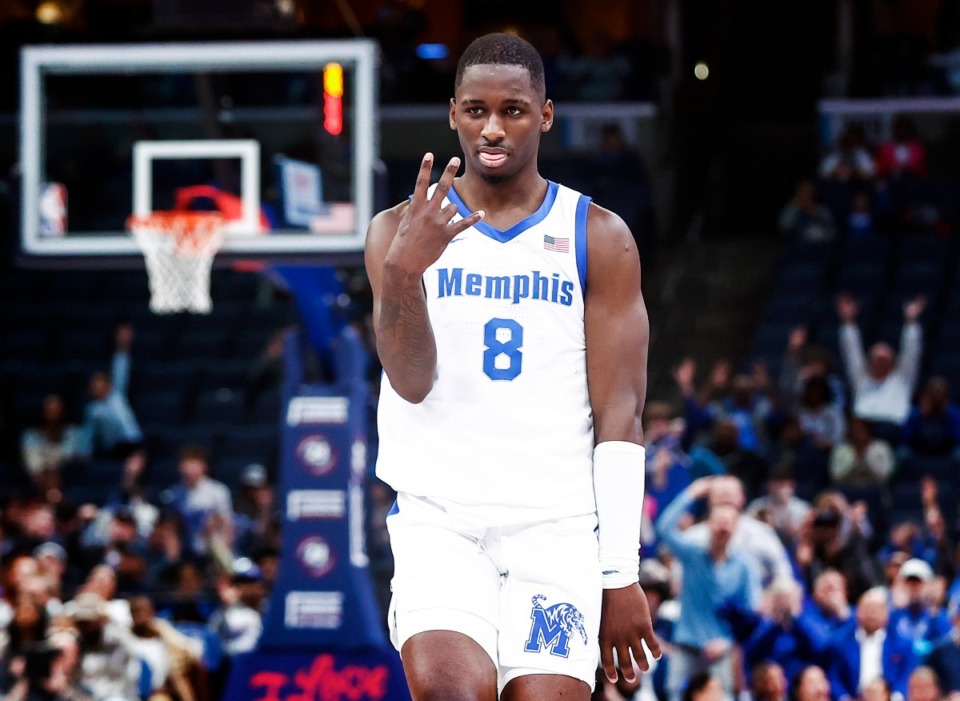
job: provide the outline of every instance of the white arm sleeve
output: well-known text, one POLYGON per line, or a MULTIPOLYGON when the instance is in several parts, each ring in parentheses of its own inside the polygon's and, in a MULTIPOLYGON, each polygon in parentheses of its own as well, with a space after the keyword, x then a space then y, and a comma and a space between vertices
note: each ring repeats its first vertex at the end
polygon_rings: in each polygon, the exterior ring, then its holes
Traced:
POLYGON ((623 441, 601 442, 595 447, 593 477, 599 525, 599 556, 605 589, 625 587, 638 581, 640 536, 645 484, 645 450, 643 446, 623 441))

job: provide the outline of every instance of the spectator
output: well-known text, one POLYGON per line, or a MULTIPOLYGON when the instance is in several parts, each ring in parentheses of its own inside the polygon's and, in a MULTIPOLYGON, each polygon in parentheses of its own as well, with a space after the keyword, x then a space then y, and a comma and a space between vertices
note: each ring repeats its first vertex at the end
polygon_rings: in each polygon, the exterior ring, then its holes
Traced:
POLYGON ((91 400, 86 408, 84 425, 94 454, 114 457, 125 457, 139 448, 143 440, 143 435, 127 397, 130 372, 130 348, 133 338, 133 328, 122 324, 115 331, 115 352, 113 357, 111 375, 101 372, 94 374, 89 385, 91 400))
POLYGON ((46 633, 49 618, 43 606, 27 597, 20 597, 14 608, 12 619, 10 623, 0 634, 0 656, 5 664, 9 665, 11 660, 23 655, 29 647, 44 640, 46 633))
POLYGON ((798 410, 798 418, 803 435, 816 447, 822 449, 831 449, 843 439, 846 429, 846 423, 842 411, 834 399, 833 390, 827 378, 822 375, 814 375, 805 381, 800 398, 798 410))
POLYGON ((61 471, 72 464, 83 460, 87 457, 88 449, 83 430, 67 423, 66 411, 62 397, 53 393, 44 398, 42 406, 42 418, 39 426, 24 430, 21 441, 21 450, 23 462, 29 475, 40 492, 55 501, 56 497, 50 495, 51 491, 60 489, 61 479, 61 471))
POLYGON ((194 701, 198 698, 190 681, 190 674, 198 672, 202 651, 202 645, 179 632, 167 621, 156 617, 153 605, 148 597, 136 596, 129 601, 132 615, 132 630, 138 654, 150 667, 152 692, 149 699, 162 699, 175 698, 179 701, 194 701))
POLYGON ((911 397, 916 384, 922 352, 922 330, 918 321, 926 306, 926 298, 918 297, 903 305, 905 321, 902 333, 899 361, 891 346, 884 343, 876 343, 870 349, 868 358, 864 357, 861 336, 855 321, 860 307, 853 299, 842 294, 837 300, 837 311, 841 320, 840 343, 843 357, 853 394, 853 413, 856 417, 873 422, 886 422, 902 426, 909 414, 911 397))
MULTIPOLYGON (((754 569, 755 578, 758 583, 766 584, 778 578, 793 578, 793 569, 786 551, 776 532, 768 524, 748 515, 737 518, 736 528, 731 545, 732 549, 748 554, 748 561, 754 569)), ((745 503, 743 486, 737 478, 725 475, 706 479, 708 490, 708 510, 720 506, 732 506, 739 514, 743 510, 745 503)), ((706 522, 689 527, 686 536, 705 548, 710 540, 710 528, 706 522)))
POLYGON ((109 565, 98 565, 92 569, 80 589, 81 593, 90 593, 98 595, 103 603, 102 607, 110 621, 120 629, 128 629, 132 622, 129 605, 126 599, 115 598, 117 590, 117 575, 109 565))
POLYGON ((78 675, 79 684, 90 691, 96 699, 131 701, 139 699, 138 685, 141 672, 141 664, 135 653, 129 633, 124 629, 111 622, 104 599, 91 591, 79 594, 73 601, 67 603, 67 612, 77 629, 80 637, 80 655, 78 675))
POLYGON ((265 547, 280 548, 280 517, 276 506, 274 488, 268 483, 266 468, 260 464, 252 464, 245 467, 240 478, 240 494, 238 499, 235 517, 238 533, 237 537, 239 550, 248 554, 265 547))
POLYGON ((21 660, 22 676, 3 698, 3 701, 95 701, 92 697, 72 684, 72 679, 77 662, 77 643, 73 634, 65 632, 57 632, 48 640, 31 645, 21 660))
POLYGON ((651 401, 646 404, 644 434, 647 451, 646 456, 647 477, 646 486, 646 493, 652 497, 659 508, 666 507, 690 482, 689 458, 682 449, 680 431, 678 431, 672 406, 665 402, 651 401))
POLYGON ((798 540, 801 528, 811 509, 811 505, 806 501, 797 497, 795 493, 796 485, 793 470, 786 466, 777 465, 771 472, 767 482, 767 494, 752 501, 747 508, 745 515, 772 526, 783 543, 791 546, 798 540))
POLYGON ((850 210, 846 222, 846 231, 849 239, 871 239, 876 233, 876 224, 871 197, 865 192, 861 191, 853 194, 850 210))
POLYGON ((843 628, 833 640, 829 653, 830 678, 834 697, 840 701, 857 698, 866 685, 878 677, 883 677, 889 682, 894 694, 902 695, 906 692, 907 679, 917 664, 910 641, 899 636, 896 631, 888 627, 889 614, 886 591, 880 588, 873 588, 864 593, 858 603, 856 614, 856 625, 843 628))
POLYGON ((810 665, 804 669, 791 680, 790 687, 790 701, 830 701, 832 695, 830 683, 823 669, 816 665, 810 665))
POLYGON ((891 701, 892 693, 888 681, 882 677, 877 677, 863 688, 861 695, 861 701, 891 701))
POLYGON ((205 556, 209 553, 207 534, 208 520, 214 515, 220 516, 223 521, 232 524, 233 515, 232 502, 229 490, 225 485, 207 476, 209 464, 206 451, 198 445, 188 444, 181 449, 179 456, 180 483, 170 488, 165 496, 170 506, 181 518, 186 531, 184 542, 189 553, 205 556))
POLYGON ((920 666, 911 673, 907 684, 906 701, 940 701, 942 697, 939 678, 931 668, 926 666, 920 666))
POLYGON ((814 580, 812 596, 805 606, 805 612, 809 620, 820 627, 822 632, 829 638, 834 635, 849 622, 851 612, 848 598, 845 578, 841 573, 835 570, 825 570, 814 580))
POLYGON ((698 394, 694 385, 696 366, 693 360, 686 358, 674 371, 674 378, 684 398, 688 433, 693 437, 702 430, 708 429, 721 419, 732 422, 737 430, 737 446, 744 451, 761 452, 767 438, 767 424, 772 420, 773 406, 766 395, 769 389, 764 373, 757 373, 753 375, 739 374, 730 379, 729 362, 721 361, 714 365, 707 383, 698 394))
POLYGON ((753 668, 751 675, 751 693, 752 701, 787 701, 787 681, 784 670, 781 666, 774 662, 762 662, 753 668))
POLYGON ((944 377, 934 377, 929 380, 921 391, 917 404, 912 407, 904 425, 901 436, 902 442, 901 457, 909 461, 913 456, 930 457, 957 456, 957 449, 960 444, 960 409, 950 401, 949 383, 944 377))
POLYGON ((211 618, 208 625, 220 638, 225 653, 231 658, 239 654, 252 651, 257 643, 263 627, 261 609, 265 598, 259 569, 248 559, 240 558, 234 564, 228 579, 222 580, 218 586, 222 606, 211 618))
POLYGON ((931 586, 934 575, 932 568, 926 561, 916 558, 912 558, 904 563, 899 571, 898 584, 903 590, 906 600, 903 606, 893 608, 890 613, 890 627, 896 630, 897 634, 913 643, 915 652, 919 658, 924 658, 936 642, 950 631, 950 622, 945 613, 935 609, 931 600, 931 586))
POLYGON ((952 627, 948 634, 936 643, 927 658, 926 663, 938 676, 941 681, 943 692, 949 695, 960 693, 960 606, 954 605, 951 610, 952 627))
POLYGON ((808 334, 806 327, 798 326, 791 329, 781 365, 781 372, 778 384, 780 398, 788 411, 797 411, 800 406, 800 399, 807 382, 814 377, 825 377, 829 386, 833 402, 841 413, 844 411, 845 388, 843 382, 832 370, 832 358, 830 353, 820 346, 807 344, 808 334))
POLYGON ((595 102, 622 100, 626 85, 633 69, 628 59, 616 51, 611 36, 603 29, 594 32, 591 36, 586 49, 580 57, 564 57, 557 63, 562 75, 562 82, 571 92, 569 97, 576 101, 595 102))
POLYGON ((678 529, 678 525, 691 506, 698 500, 707 497, 710 491, 711 479, 701 479, 694 482, 663 512, 657 523, 658 534, 683 566, 682 588, 680 593, 681 611, 674 635, 674 649, 670 659, 667 687, 671 701, 678 701, 686 684, 697 672, 708 672, 719 679, 728 696, 733 691, 732 637, 729 625, 716 614, 719 604, 728 600, 739 602, 743 609, 752 609, 757 605, 758 591, 754 568, 743 553, 730 546, 740 517, 738 508, 722 503, 711 508, 707 523, 709 542, 705 545, 678 529))
POLYGON ((830 459, 830 475, 834 484, 847 487, 883 487, 887 482, 893 470, 895 461, 892 448, 886 441, 873 438, 870 425, 862 419, 854 418, 850 423, 846 441, 834 447, 830 459))
POLYGON ((722 679, 718 676, 705 671, 693 674, 683 692, 682 701, 723 701, 725 694, 722 679))
POLYGON ((880 576, 867 547, 868 540, 858 522, 862 517, 856 513, 850 517, 845 517, 843 509, 831 503, 815 508, 802 532, 795 556, 807 585, 811 586, 824 571, 835 570, 843 574, 849 596, 856 600, 868 589, 880 583, 880 576))
POLYGON ((954 543, 941 510, 939 488, 937 481, 928 475, 920 479, 921 489, 921 498, 924 514, 923 528, 920 537, 924 546, 920 556, 932 566, 936 575, 944 577, 947 581, 951 581, 957 573, 957 563, 954 543))
POLYGON ((741 644, 745 669, 754 669, 763 663, 775 663, 782 673, 792 677, 809 665, 819 663, 823 652, 829 641, 826 631, 819 627, 813 619, 803 612, 802 595, 799 585, 792 579, 777 580, 766 590, 761 608, 762 614, 734 610, 730 607, 725 607, 720 610, 731 620, 737 639, 741 644))
POLYGON ((872 180, 876 174, 876 165, 866 146, 862 128, 856 124, 848 124, 841 134, 836 146, 821 160, 818 171, 819 176, 822 180, 838 183, 848 183, 852 181, 868 182, 872 180))
POLYGON ((927 156, 925 147, 918 136, 915 123, 907 117, 900 114, 893 122, 891 138, 881 144, 877 152, 877 169, 880 176, 888 179, 896 180, 908 177, 915 178, 925 178, 927 174, 926 165, 927 156))
POLYGON ((835 224, 833 216, 829 209, 817 201, 815 184, 810 180, 801 180, 797 185, 794 195, 781 212, 779 220, 779 228, 782 234, 807 241, 825 241, 832 240, 835 235, 835 224))

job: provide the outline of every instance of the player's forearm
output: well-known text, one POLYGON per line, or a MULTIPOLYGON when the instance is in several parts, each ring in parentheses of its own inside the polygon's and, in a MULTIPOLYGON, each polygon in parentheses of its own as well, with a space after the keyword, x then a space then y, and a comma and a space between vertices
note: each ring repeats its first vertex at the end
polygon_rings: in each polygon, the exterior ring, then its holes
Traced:
POLYGON ((425 297, 420 277, 385 270, 376 329, 377 349, 382 364, 391 384, 400 396, 412 403, 421 403, 432 388, 436 372, 436 344, 429 318, 425 297))

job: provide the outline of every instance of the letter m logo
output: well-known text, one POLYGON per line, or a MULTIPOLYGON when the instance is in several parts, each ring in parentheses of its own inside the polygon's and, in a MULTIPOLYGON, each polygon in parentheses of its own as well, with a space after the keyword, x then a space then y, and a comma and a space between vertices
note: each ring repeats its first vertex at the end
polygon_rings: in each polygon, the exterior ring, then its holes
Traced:
POLYGON ((582 636, 585 645, 588 641, 582 614, 573 605, 566 603, 557 604, 544 609, 540 602, 546 598, 539 594, 533 597, 533 606, 531 612, 531 627, 529 637, 523 649, 527 652, 539 653, 546 647, 552 655, 565 658, 569 656, 569 642, 572 633, 576 631, 582 636))

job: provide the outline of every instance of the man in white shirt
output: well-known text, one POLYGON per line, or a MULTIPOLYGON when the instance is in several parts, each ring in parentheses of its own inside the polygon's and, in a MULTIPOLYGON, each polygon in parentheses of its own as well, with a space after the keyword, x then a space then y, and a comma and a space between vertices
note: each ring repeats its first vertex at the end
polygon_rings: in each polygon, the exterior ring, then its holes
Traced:
MULTIPOLYGON (((794 575, 792 566, 783 544, 774 529, 769 525, 747 514, 742 514, 730 544, 731 550, 747 552, 759 568, 756 573, 757 579, 765 585, 778 578, 794 579, 794 575)), ((738 478, 728 475, 711 477, 708 498, 708 507, 712 509, 717 506, 732 505, 742 512, 745 504, 745 497, 742 484, 738 478)), ((709 530, 705 521, 690 527, 685 533, 692 541, 705 546, 709 541, 709 530)))
POLYGON ((922 329, 918 320, 926 306, 926 299, 920 296, 904 304, 903 309, 905 323, 902 331, 899 358, 888 343, 875 343, 870 347, 868 355, 864 356, 861 334, 855 321, 860 307, 850 296, 842 295, 837 298, 837 312, 842 322, 840 330, 840 348, 852 390, 853 412, 856 417, 873 422, 885 422, 902 425, 909 414, 911 399, 916 386, 923 348, 922 329))

